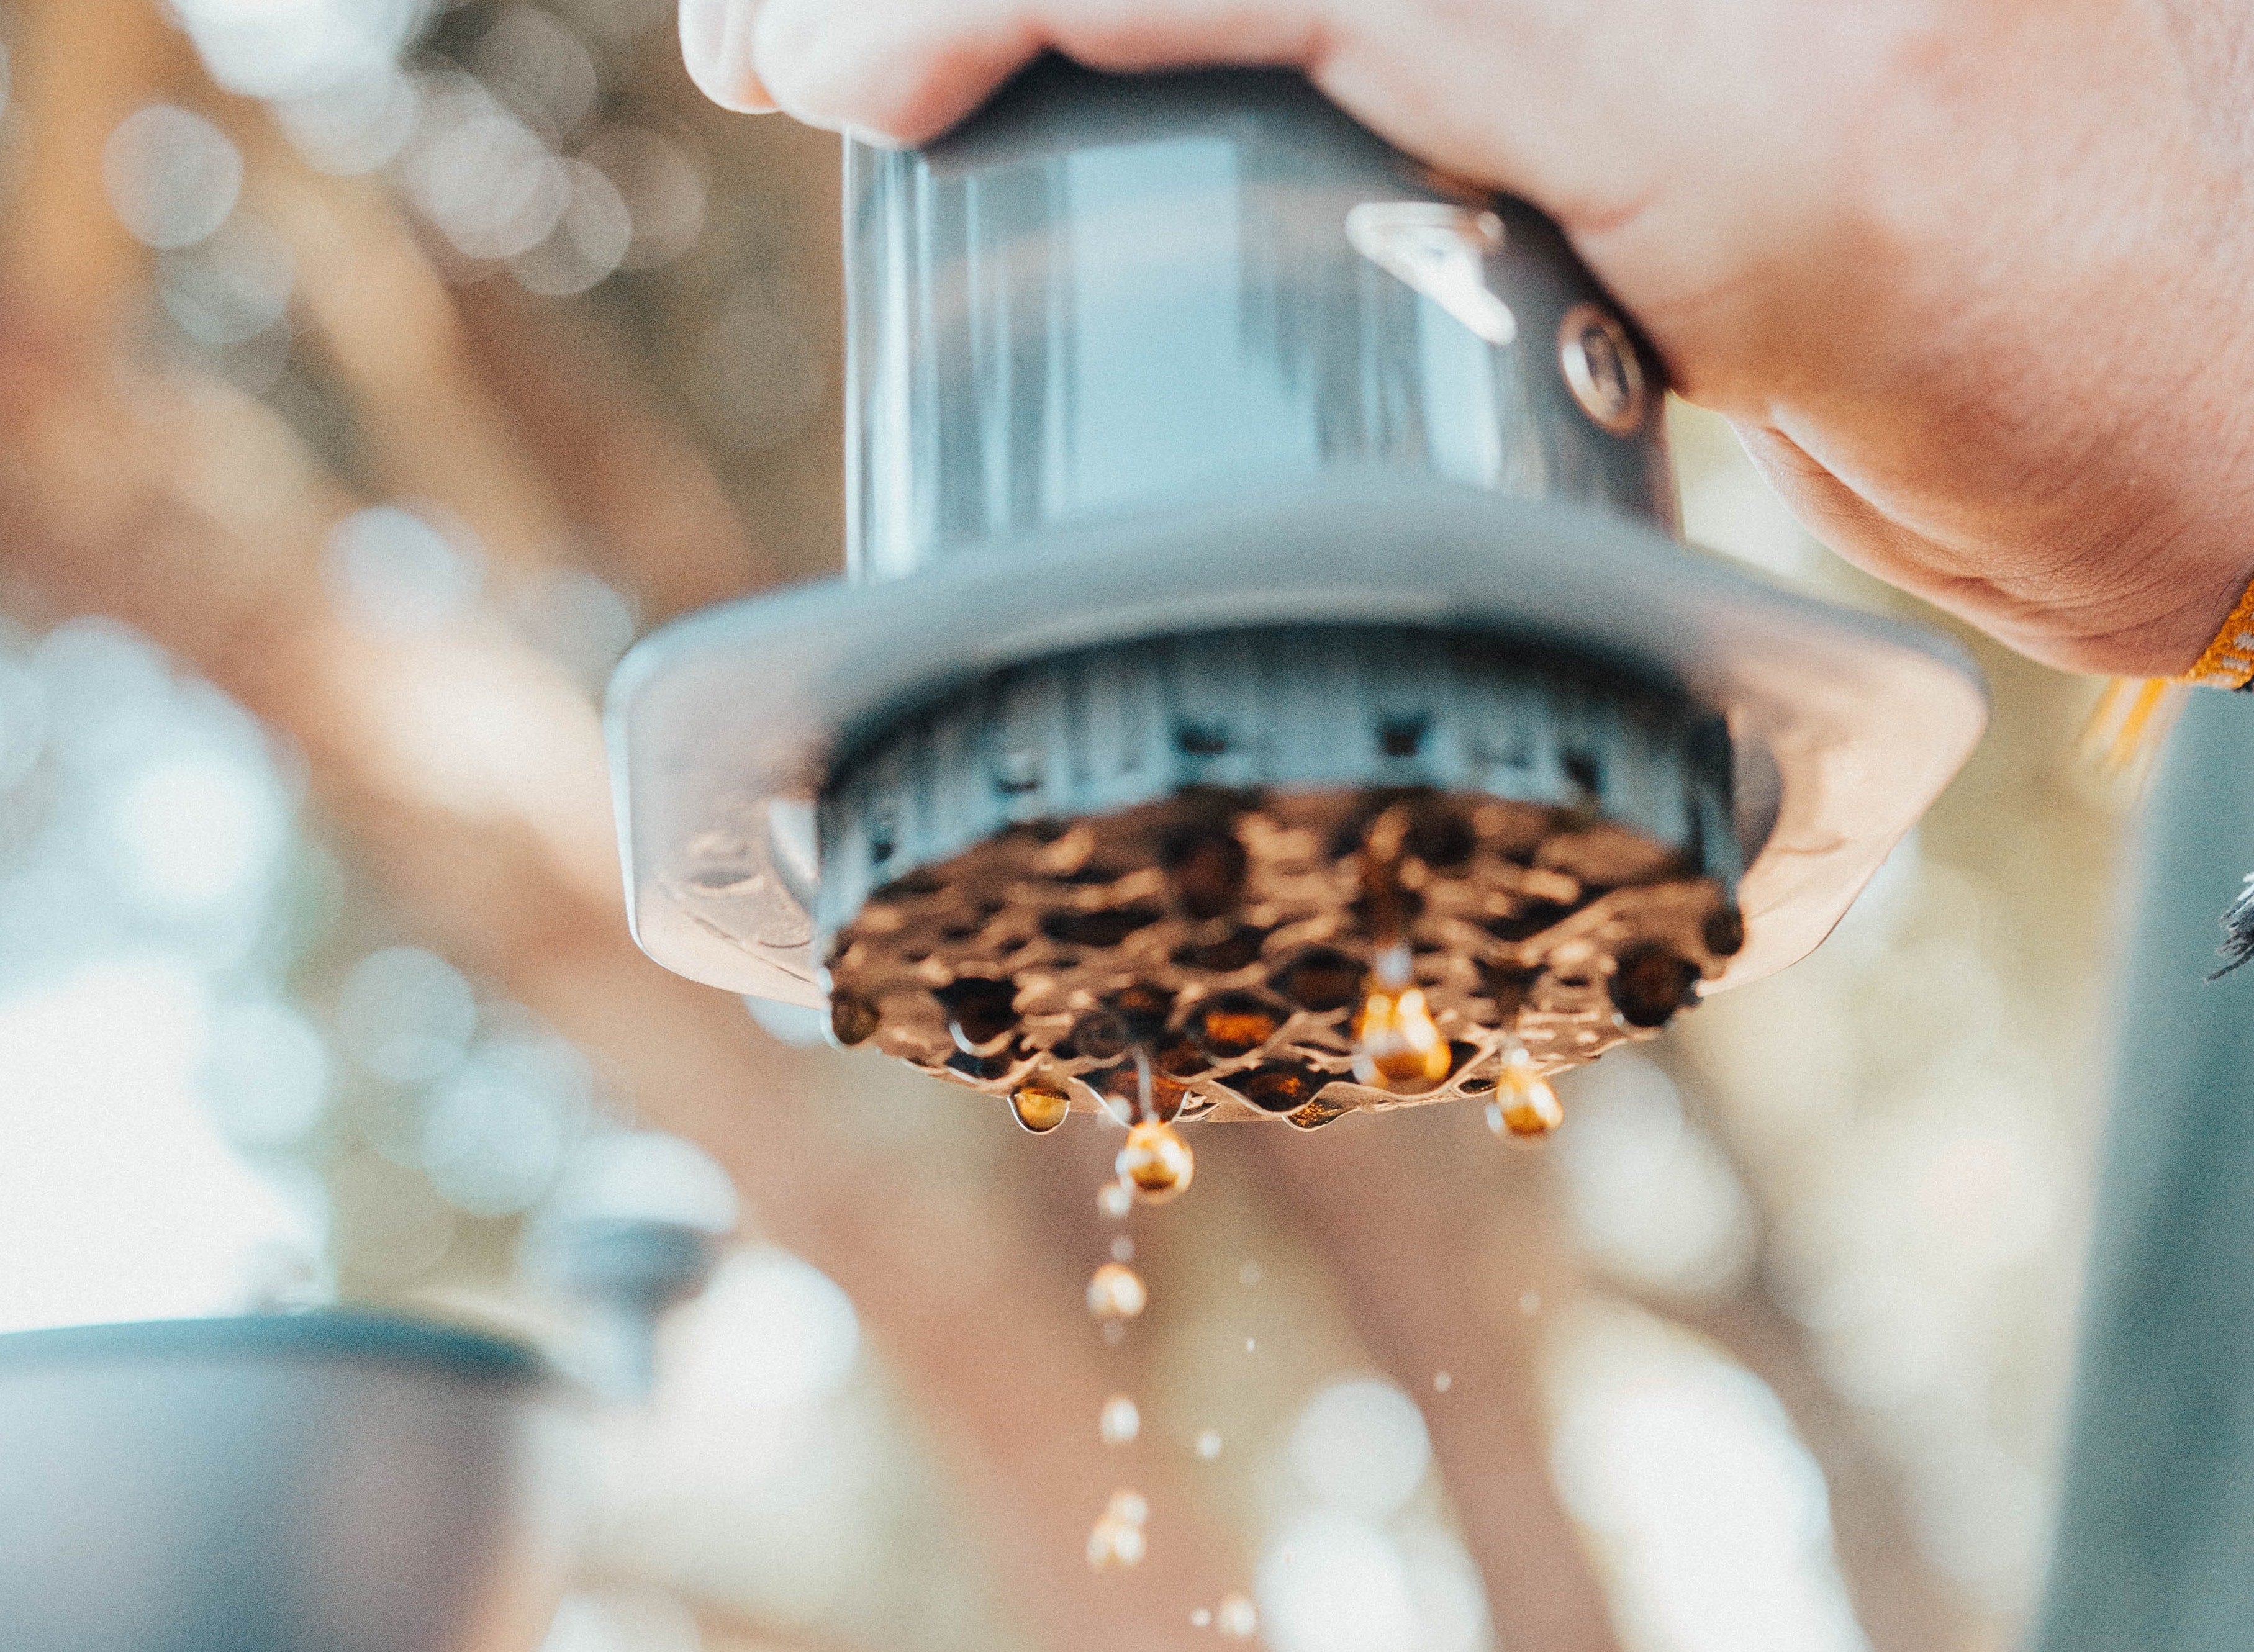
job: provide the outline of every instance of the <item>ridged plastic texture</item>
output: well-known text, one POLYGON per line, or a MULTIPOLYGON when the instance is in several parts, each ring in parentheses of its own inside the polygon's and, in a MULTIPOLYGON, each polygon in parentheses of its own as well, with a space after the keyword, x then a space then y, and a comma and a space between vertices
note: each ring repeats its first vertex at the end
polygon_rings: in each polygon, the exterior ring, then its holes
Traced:
POLYGON ((816 920, 824 935, 842 928, 878 886, 949 858, 1017 824, 1109 815, 1197 787, 1246 791, 1345 788, 1426 788, 1580 809, 1640 833, 1677 852, 1686 871, 1733 890, 1746 853, 1731 824, 1731 746, 1723 723, 1675 692, 1484 636, 1385 627, 1295 626, 1205 634, 1089 650, 1013 668, 905 722, 841 765, 839 780, 820 803, 822 878, 816 920))

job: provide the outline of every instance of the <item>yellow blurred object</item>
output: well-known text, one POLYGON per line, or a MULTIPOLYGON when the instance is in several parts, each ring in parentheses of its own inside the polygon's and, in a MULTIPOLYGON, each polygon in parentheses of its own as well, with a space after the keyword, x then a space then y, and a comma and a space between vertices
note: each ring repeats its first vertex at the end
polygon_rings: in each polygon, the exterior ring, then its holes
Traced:
POLYGON ((2254 682, 2254 584, 2250 584, 2206 649, 2188 670, 2172 681, 2184 684, 2241 690, 2254 682))
POLYGON ((1133 1125, 1115 1162, 1117 1173, 1145 1202, 1164 1202, 1188 1188, 1195 1172, 1193 1152, 1172 1125, 1153 1119, 1133 1125))
POLYGON ((2079 746, 2082 757, 2106 773, 2141 787, 2192 689, 2191 678, 2115 678, 2105 686, 2086 726, 2079 746))
POLYGON ((1494 1098, 1488 1109, 1488 1125, 1497 1133, 1529 1140, 1548 1136, 1563 1124, 1564 1110, 1552 1086, 1535 1070, 1530 1056, 1522 1046, 1511 1051, 1495 1081, 1494 1098))
POLYGON ((1147 1290, 1139 1275, 1123 1264, 1108 1262, 1098 1268, 1091 1278, 1087 1291, 1087 1303, 1089 1312, 1100 1320, 1119 1320, 1138 1316, 1147 1305, 1147 1290))
POLYGON ((1012 1099, 1012 1112, 1020 1125, 1032 1134, 1046 1133, 1062 1125, 1068 1114, 1071 1099, 1067 1093, 1048 1086, 1029 1085, 1016 1091, 1012 1099))
POLYGON ((1422 990, 1411 985, 1391 990, 1382 985, 1371 989, 1356 1018, 1354 1074, 1358 1082, 1385 1090, 1412 1093, 1446 1081, 1451 1069, 1452 1056, 1448 1043, 1432 1018, 1422 990))

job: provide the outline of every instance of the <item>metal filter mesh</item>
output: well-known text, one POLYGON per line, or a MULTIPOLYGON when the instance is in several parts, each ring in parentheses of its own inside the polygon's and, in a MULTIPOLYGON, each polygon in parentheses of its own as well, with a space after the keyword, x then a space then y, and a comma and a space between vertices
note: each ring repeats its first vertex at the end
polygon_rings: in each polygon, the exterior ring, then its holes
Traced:
POLYGON ((1545 1073, 1587 1061, 1623 1040, 1652 1036, 1740 946, 1726 739, 1680 696, 1476 640, 1340 629, 1317 636, 1240 633, 1097 651, 1010 672, 887 732, 854 758, 823 802, 824 898, 837 902, 828 952, 835 1034, 997 1096, 1033 1086, 1064 1092, 1076 1109, 1132 1109, 1143 1051, 1161 1116, 1281 1117, 1312 1129, 1349 1111, 1485 1094, 1514 1035, 1545 1073), (1406 1094, 1354 1082, 1352 1034, 1374 956, 1399 941, 1452 1056, 1446 1080, 1406 1094), (1358 774, 1373 780, 1439 779, 1457 784, 1323 784, 1358 774))

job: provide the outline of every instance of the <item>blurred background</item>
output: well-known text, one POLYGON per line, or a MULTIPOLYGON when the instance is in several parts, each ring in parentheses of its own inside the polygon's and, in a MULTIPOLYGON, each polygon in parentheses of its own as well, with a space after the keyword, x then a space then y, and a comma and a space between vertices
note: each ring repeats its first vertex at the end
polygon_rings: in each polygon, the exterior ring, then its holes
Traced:
MULTIPOLYGON (((525 1233, 564 1212, 655 1215, 736 1233, 710 1290, 664 1331, 655 1396, 599 1422, 580 1564, 550 1652, 1142 1648, 1233 1636, 1245 1596, 1274 1651, 1978 1652, 2014 1641, 2043 1564, 2101 1094, 2122 798, 2076 771, 2071 748, 2092 689, 1974 643, 1996 687, 1996 726, 1973 764, 1816 957, 1571 1081, 1568 1128, 1548 1152, 1514 1152, 1460 1108, 1329 1130, 1201 1129, 1195 1194, 1116 1228, 1093 1198, 1113 1140, 1090 1119, 1036 1141, 1000 1110, 878 1061, 794 1047, 634 951, 623 924, 597 706, 608 668, 638 634, 686 610, 840 564, 839 301, 833 141, 704 105, 681 71, 668 0, 0 0, 0 1328, 374 1301, 572 1346, 572 1315, 521 1261, 525 1233), (1153 1305, 1117 1346, 1096 1334, 1081 1287, 1124 1230, 1153 1305), (1150 1555, 1131 1572, 1088 1569, 1088 1527, 1120 1486, 1148 1499, 1150 1555), (1135 1438, 1107 1446, 1097 1418, 1111 1395, 1137 1401, 1135 1438)), ((1713 420, 1675 410, 1690 536, 1833 599, 1908 610, 1800 533, 1713 420)))

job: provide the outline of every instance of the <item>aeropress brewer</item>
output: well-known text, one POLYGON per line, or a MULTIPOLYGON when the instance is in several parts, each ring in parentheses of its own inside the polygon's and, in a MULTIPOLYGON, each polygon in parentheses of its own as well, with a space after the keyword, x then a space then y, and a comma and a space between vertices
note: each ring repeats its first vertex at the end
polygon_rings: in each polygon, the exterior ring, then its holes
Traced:
POLYGON ((659 962, 702 983, 823 1011, 833 1037, 1040 1110, 1329 1122, 1348 1110, 1489 1094, 1512 1067, 1549 1074, 1656 1032, 1698 996, 1777 970, 1816 946, 1975 744, 1986 712, 1979 676, 1956 647, 1921 629, 1794 596, 1678 541, 1656 355, 1541 214, 1433 172, 1366 132, 1292 74, 1241 70, 1110 77, 1048 60, 949 137, 920 152, 846 145, 848 573, 683 619, 638 646, 615 679, 608 714, 628 904, 638 942, 659 962), (1372 1036, 1373 1004, 1404 1017, 1390 1045, 1372 1036))

